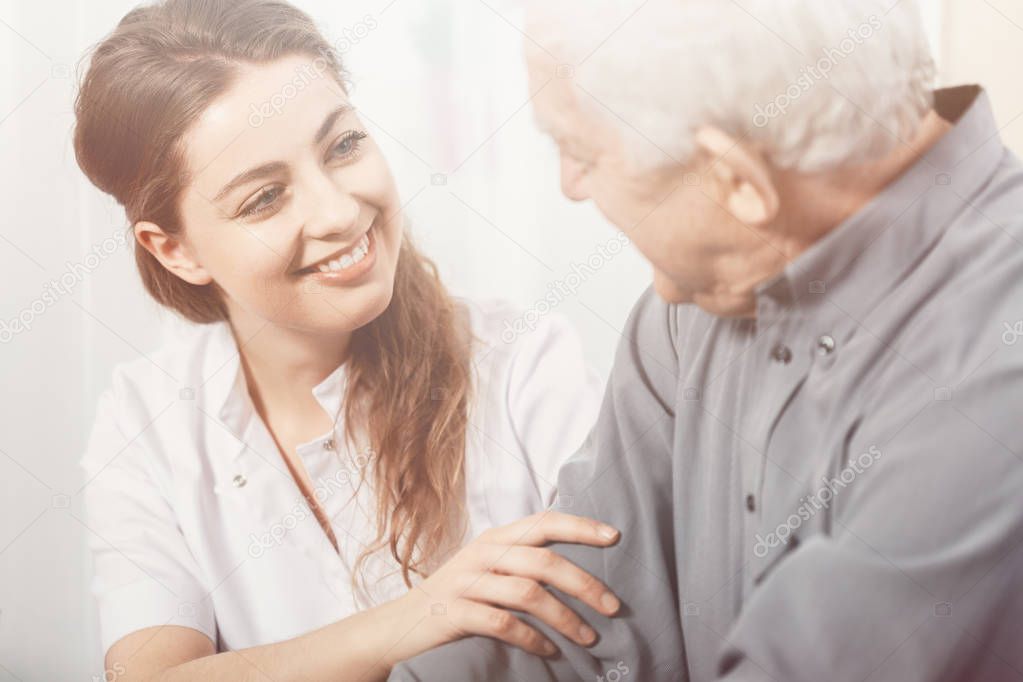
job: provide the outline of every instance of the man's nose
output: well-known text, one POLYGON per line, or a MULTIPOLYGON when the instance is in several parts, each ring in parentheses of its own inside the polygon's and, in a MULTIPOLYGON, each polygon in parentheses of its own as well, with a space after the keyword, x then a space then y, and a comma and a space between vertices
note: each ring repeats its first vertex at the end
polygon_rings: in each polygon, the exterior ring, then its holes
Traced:
POLYGON ((587 166, 581 162, 565 154, 561 154, 561 184, 563 194, 572 201, 583 201, 589 198, 586 186, 587 166))

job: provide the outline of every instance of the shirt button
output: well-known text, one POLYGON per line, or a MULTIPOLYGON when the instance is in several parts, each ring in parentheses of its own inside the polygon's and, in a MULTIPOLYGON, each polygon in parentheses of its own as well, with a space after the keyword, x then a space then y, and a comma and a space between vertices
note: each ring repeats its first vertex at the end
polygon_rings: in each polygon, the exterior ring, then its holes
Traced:
POLYGON ((826 334, 819 337, 817 341, 817 346, 818 354, 824 356, 829 355, 836 349, 836 340, 831 336, 826 334))
POLYGON ((747 510, 751 512, 755 511, 756 507, 755 502, 755 498, 753 494, 748 494, 745 499, 746 505, 747 510))
POLYGON ((784 364, 789 364, 792 359, 792 352, 788 347, 783 344, 778 344, 771 350, 771 358, 775 361, 784 364))
POLYGON ((333 451, 335 448, 335 443, 333 439, 328 439, 323 442, 323 450, 333 451))
POLYGON ((233 485, 237 488, 242 488, 247 484, 247 480, 245 476, 241 474, 235 475, 232 481, 233 485))

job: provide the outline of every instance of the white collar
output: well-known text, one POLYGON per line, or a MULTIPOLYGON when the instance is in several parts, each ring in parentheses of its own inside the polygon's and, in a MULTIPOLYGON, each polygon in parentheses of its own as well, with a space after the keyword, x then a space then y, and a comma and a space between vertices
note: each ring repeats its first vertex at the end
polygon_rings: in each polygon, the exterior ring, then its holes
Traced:
MULTIPOLYGON (((206 404, 216 411, 216 415, 238 438, 242 438, 248 422, 255 410, 248 392, 237 343, 227 321, 212 323, 209 349, 202 361, 202 375, 205 379, 202 388, 206 398, 206 404)), ((312 389, 312 394, 328 415, 339 415, 347 383, 347 363, 342 363, 312 389)))

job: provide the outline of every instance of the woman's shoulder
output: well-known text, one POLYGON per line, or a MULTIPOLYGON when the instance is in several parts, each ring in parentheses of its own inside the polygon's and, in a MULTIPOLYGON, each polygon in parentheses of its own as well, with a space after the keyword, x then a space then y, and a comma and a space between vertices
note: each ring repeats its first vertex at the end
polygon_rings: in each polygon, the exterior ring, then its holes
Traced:
POLYGON ((553 399, 577 402, 582 397, 588 399, 601 391, 601 381, 587 361, 581 338, 567 318, 554 311, 523 307, 502 299, 458 299, 468 311, 475 343, 474 364, 479 379, 515 413, 515 405, 553 399))
POLYGON ((120 427, 129 430, 149 424, 178 401, 196 400, 218 364, 222 366, 227 358, 228 348, 225 344, 226 323, 218 323, 203 325, 183 325, 172 330, 162 344, 156 350, 114 365, 108 384, 101 394, 100 407, 112 412, 120 427))
POLYGON ((517 356, 538 352, 560 340, 578 341, 576 333, 568 319, 554 311, 525 307, 500 298, 479 299, 459 298, 456 300, 466 309, 470 322, 470 326, 476 345, 476 358, 511 361, 517 356))
POLYGON ((601 380, 588 364, 581 339, 566 317, 550 309, 522 307, 502 300, 463 301, 471 318, 477 344, 475 368, 478 381, 476 400, 478 415, 468 451, 468 466, 472 475, 469 498, 484 526, 500 525, 545 508, 552 502, 560 464, 581 448, 598 412, 602 390, 601 380))

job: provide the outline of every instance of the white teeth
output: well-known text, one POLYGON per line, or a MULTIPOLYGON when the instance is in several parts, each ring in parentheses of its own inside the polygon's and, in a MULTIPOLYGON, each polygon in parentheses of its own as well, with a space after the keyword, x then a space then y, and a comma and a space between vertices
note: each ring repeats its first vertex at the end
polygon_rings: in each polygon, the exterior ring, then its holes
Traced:
POLYGON ((367 233, 351 251, 332 261, 317 266, 318 271, 322 273, 347 269, 357 263, 361 262, 368 254, 369 238, 367 233))

